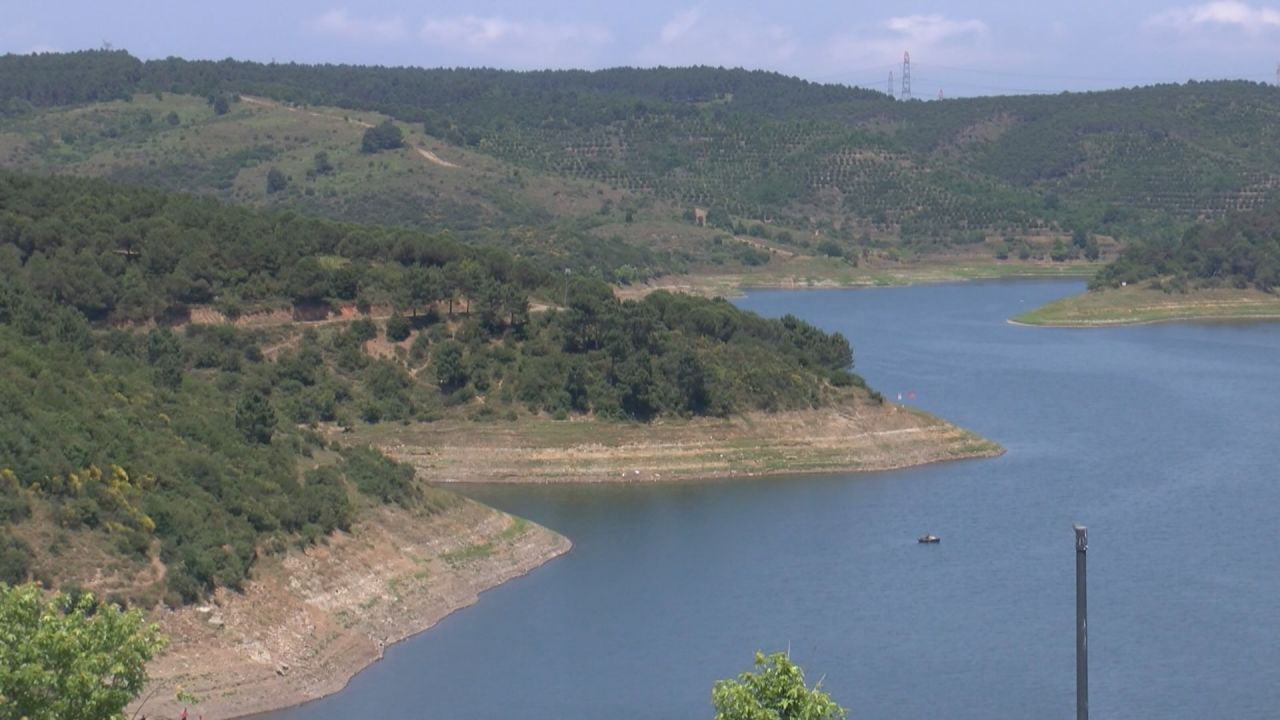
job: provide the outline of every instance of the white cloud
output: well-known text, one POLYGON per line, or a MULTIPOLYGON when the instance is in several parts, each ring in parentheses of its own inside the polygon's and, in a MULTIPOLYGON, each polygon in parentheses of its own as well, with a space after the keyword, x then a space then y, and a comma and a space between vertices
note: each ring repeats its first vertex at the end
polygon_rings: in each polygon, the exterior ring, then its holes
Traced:
POLYGON ((938 14, 916 14, 888 18, 872 31, 857 31, 836 37, 827 46, 827 59, 839 63, 876 64, 899 59, 903 52, 911 52, 915 58, 927 58, 931 62, 971 62, 988 53, 982 44, 988 34, 988 26, 983 21, 975 19, 954 19, 938 14))
POLYGON ((559 67, 590 64, 597 50, 609 43, 613 38, 608 29, 598 25, 557 23, 515 20, 502 17, 460 16, 456 17, 428 19, 421 28, 420 36, 423 40, 438 46, 467 53, 484 62, 535 67, 559 67))
POLYGON ((690 34, 703 16, 700 8, 690 8, 680 13, 662 27, 659 38, 660 44, 671 45, 680 42, 690 34))
POLYGON ((763 21, 753 16, 731 15, 708 15, 699 6, 680 11, 662 26, 655 40, 641 48, 637 56, 638 62, 645 65, 679 65, 700 64, 775 69, 792 57, 796 50, 796 44, 790 31, 782 25, 763 21))
POLYGON ((987 24, 975 19, 954 20, 938 14, 924 15, 914 15, 890 18, 883 24, 886 29, 906 42, 927 47, 936 45, 956 37, 980 35, 987 33, 987 24))
POLYGON ((351 16, 346 9, 331 9, 309 23, 310 28, 316 32, 337 36, 350 40, 372 42, 393 42, 402 39, 406 34, 406 23, 398 16, 386 18, 358 17, 351 16))
POLYGON ((1187 33, 1200 28, 1214 27, 1239 29, 1251 34, 1280 28, 1280 10, 1264 6, 1255 6, 1234 0, 1224 0, 1193 6, 1175 8, 1150 16, 1144 24, 1150 29, 1171 29, 1187 33))

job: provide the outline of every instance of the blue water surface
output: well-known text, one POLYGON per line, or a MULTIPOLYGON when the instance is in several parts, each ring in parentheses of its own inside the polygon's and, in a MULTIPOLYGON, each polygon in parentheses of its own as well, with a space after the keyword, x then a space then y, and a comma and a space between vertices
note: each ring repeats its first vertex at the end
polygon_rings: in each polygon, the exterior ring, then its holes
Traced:
POLYGON ((573 552, 484 595, 478 604, 451 615, 431 630, 395 647, 336 696, 269 716, 274 720, 404 717, 462 720, 648 720, 709 717, 713 681, 747 670, 755 650, 785 650, 860 720, 1070 718, 1075 714, 1073 521, 1089 525, 1091 711, 1098 718, 1274 718, 1280 715, 1280 566, 1274 545, 1280 500, 1280 326, 1269 324, 1179 324, 1082 330, 1018 327, 1007 317, 1083 289, 1082 283, 1021 281, 859 290, 751 292, 737 304, 771 317, 791 313, 852 339, 857 370, 892 401, 897 395, 1007 447, 1004 457, 882 473, 698 482, 680 485, 475 487, 468 494, 553 528, 574 540, 573 552), (926 530, 944 538, 936 547, 914 542, 926 530))

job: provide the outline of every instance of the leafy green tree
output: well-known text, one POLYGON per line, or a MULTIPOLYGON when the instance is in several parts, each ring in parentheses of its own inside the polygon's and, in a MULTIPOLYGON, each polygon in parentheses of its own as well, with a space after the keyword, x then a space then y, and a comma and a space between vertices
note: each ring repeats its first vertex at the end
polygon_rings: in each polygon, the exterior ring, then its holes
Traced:
MULTIPOLYGON (((5 534, 0 534, 0 583, 12 583, 16 584, 24 581, 28 578, 32 568, 32 560, 33 552, 29 545, 21 539, 5 534)), ((6 494, 11 492, 16 494, 17 490, 5 490, 6 494)), ((8 519, 0 516, 0 520, 8 519)))
POLYGON ((161 327, 151 330, 148 334, 146 344, 147 359, 152 368, 154 381, 159 386, 172 390, 178 389, 182 382, 184 368, 179 342, 170 329, 161 327))
POLYGON ((46 598, 40 588, 31 584, 14 587, 0 585, 0 718, 25 718, 29 720, 60 720, 68 718, 124 719, 124 707, 138 696, 147 681, 146 664, 166 643, 154 624, 145 624, 140 610, 125 611, 112 604, 100 604, 89 594, 74 598, 59 594, 46 598))
POLYGON ((288 178, 279 168, 271 167, 268 172, 266 182, 266 193, 271 194, 280 192, 286 189, 288 185, 288 178))
POLYGON ((466 384, 468 378, 463 360, 463 346, 455 340, 448 340, 441 343, 437 349, 433 361, 434 369, 438 384, 441 389, 447 392, 455 390, 466 384))
POLYGON ((365 153, 375 153, 385 150, 400 148, 404 145, 402 131, 392 121, 388 120, 376 126, 367 129, 363 136, 361 150, 365 153))
POLYGON ((277 418, 266 396, 260 392, 254 391, 248 393, 241 398, 236 407, 235 423, 238 430, 251 442, 262 444, 269 444, 276 427, 277 418))
POLYGON ((841 707, 816 685, 811 689, 806 686, 802 670, 781 652, 766 656, 757 651, 754 663, 758 673, 744 672, 735 680, 731 679, 718 681, 712 690, 712 702, 716 711, 715 720, 838 720, 847 717, 847 710, 841 707))
POLYGON ((181 121, 179 116, 176 111, 170 111, 166 117, 166 122, 171 126, 175 126, 179 125, 181 121))
POLYGON ((224 95, 218 95, 211 98, 209 102, 216 115, 224 115, 228 113, 230 108, 228 98, 224 95))
POLYGON ((317 174, 322 175, 327 175, 333 173, 334 167, 327 152, 323 151, 319 151, 314 156, 314 169, 317 174))
POLYGON ((387 320, 385 333, 387 339, 393 342, 401 342, 409 337, 411 330, 409 320, 399 313, 393 312, 391 316, 387 320))
POLYGON ((294 301, 300 303, 313 303, 321 301, 331 290, 329 272, 315 257, 304 257, 280 273, 287 292, 294 301))
POLYGON ((1084 256, 1090 261, 1095 261, 1099 259, 1101 254, 1099 245, 1096 238, 1091 235, 1088 238, 1084 250, 1084 256))

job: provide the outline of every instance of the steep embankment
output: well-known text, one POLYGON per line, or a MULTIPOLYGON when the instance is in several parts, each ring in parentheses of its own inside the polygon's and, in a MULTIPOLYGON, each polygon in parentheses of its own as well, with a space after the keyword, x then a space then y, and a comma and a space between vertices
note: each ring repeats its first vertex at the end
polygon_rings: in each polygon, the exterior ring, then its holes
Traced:
POLYGON ((834 408, 776 413, 751 413, 726 419, 704 418, 659 421, 646 425, 616 423, 535 421, 507 424, 436 423, 427 432, 422 426, 376 427, 378 435, 360 438, 377 443, 387 455, 416 466, 419 476, 438 482, 644 482, 820 472, 876 471, 956 459, 997 456, 1004 451, 996 444, 920 411, 898 406, 853 401, 834 408))
POLYGON ((152 717, 176 717, 183 706, 176 698, 179 689, 201 700, 193 709, 207 717, 228 718, 285 707, 331 694, 343 688, 352 676, 381 657, 384 647, 427 629, 452 611, 475 602, 479 593, 524 573, 569 550, 570 541, 546 529, 467 500, 427 519, 389 506, 373 511, 349 533, 337 533, 322 545, 260 561, 243 594, 220 590, 208 605, 167 612, 157 618, 173 644, 150 668, 152 683, 140 712, 152 717))

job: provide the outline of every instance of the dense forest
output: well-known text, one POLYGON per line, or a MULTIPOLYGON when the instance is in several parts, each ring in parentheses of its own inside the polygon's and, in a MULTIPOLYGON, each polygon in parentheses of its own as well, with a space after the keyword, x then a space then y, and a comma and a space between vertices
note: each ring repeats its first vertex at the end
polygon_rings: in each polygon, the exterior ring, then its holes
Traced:
POLYGON ((1280 285, 1280 204, 1273 204, 1260 210, 1235 214, 1215 223, 1199 223, 1180 235, 1169 235, 1140 240, 1127 247, 1117 259, 1102 269, 1090 284, 1092 289, 1149 281, 1153 288, 1182 292, 1199 287, 1233 286, 1239 288, 1252 287, 1271 293, 1280 285))
POLYGON ((368 449, 331 447, 309 427, 461 416, 482 420, 516 419, 529 413, 645 421, 664 415, 703 415, 817 406, 861 393, 848 341, 790 317, 770 321, 723 302, 659 293, 640 301, 619 301, 604 282, 580 275, 551 272, 497 250, 468 248, 445 236, 245 209, 212 201, 92 180, 0 175, 0 520, 0 580, 15 581, 34 573, 56 583, 76 565, 57 561, 77 533, 105 533, 108 547, 137 563, 156 552, 169 566, 162 586, 132 601, 191 601, 217 586, 239 586, 257 555, 349 526, 362 503, 392 502, 427 512, 451 502, 447 494, 422 493, 408 471, 368 449), (225 320, 202 325, 191 318, 216 307, 226 319, 275 308, 298 321, 245 330, 225 320), (33 533, 26 523, 43 519, 59 529, 52 538, 33 533), (338 318, 351 309, 354 319, 308 324, 307 318, 338 318), (535 312, 530 295, 553 307, 535 312))
MULTIPOLYGON (((218 100, 247 93, 286 103, 377 111, 420 128, 428 135, 532 171, 598 183, 686 208, 710 208, 709 223, 739 233, 753 219, 793 230, 821 232, 847 252, 894 237, 914 251, 937 252, 984 235, 1016 236, 1050 230, 1128 237, 1164 234, 1198 220, 1262 206, 1280 187, 1280 90, 1244 82, 1193 83, 1092 93, 901 102, 871 90, 813 83, 772 73, 704 67, 521 72, 480 69, 420 69, 165 59, 142 63, 119 51, 0 58, 1 92, 14 111, 145 93, 183 93, 218 100), (61 80, 74 72, 78 80, 64 87, 61 80)), ((523 211, 520 223, 543 224, 550 220, 523 211)), ((383 217, 408 218, 396 209, 382 208, 383 217)), ((299 198, 298 207, 317 207, 314 198, 299 198)), ((804 237, 777 231, 780 243, 804 237)))
POLYGON ((791 317, 764 320, 722 301, 662 293, 624 302, 605 284, 702 262, 769 263, 769 249, 708 234, 703 248, 654 248, 594 231, 607 221, 630 226, 634 214, 671 212, 691 227, 698 207, 719 231, 849 259, 894 237, 901 248, 930 252, 998 237, 1052 231, 1073 237, 1072 251, 1098 256, 1093 233, 1124 237, 1131 244, 1095 284, 1153 281, 1171 290, 1202 283, 1275 288, 1280 270, 1277 206, 1280 102, 1276 89, 1247 83, 1202 83, 1100 93, 920 103, 768 73, 713 68, 516 72, 135 59, 125 52, 0 56, 0 130, 14 129, 2 150, 47 174, 0 174, 0 581, 39 576, 55 584, 74 577, 76 537, 104 537, 127 575, 159 556, 169 569, 160 583, 125 600, 180 603, 244 582, 256 558, 348 526, 366 504, 391 503, 429 513, 454 501, 412 483, 412 473, 370 449, 333 446, 318 429, 450 417, 506 422, 533 415, 647 422, 659 418, 815 407, 850 398, 878 402, 853 370, 850 342, 791 317), (420 137, 435 138, 496 165, 456 186, 418 174, 420 137), (236 126, 266 98, 299 117, 305 105, 384 114, 363 125, 325 114, 301 137, 295 125, 236 126), (527 176, 565 179, 546 202, 576 204, 561 217, 533 203, 527 176), (91 110, 43 127, 64 105, 91 110), (395 188, 424 186, 431 195, 401 196, 395 188), (256 209, 177 189, 269 206, 256 209), (107 180, 60 176, 64 168, 107 180), (397 172, 402 186, 378 184, 397 172))
POLYGON ((190 602, 217 586, 240 587, 258 554, 312 542, 334 529, 348 529, 361 503, 390 500, 428 512, 449 502, 448 497, 426 496, 412 482, 412 472, 367 449, 328 450, 320 437, 279 419, 268 398, 274 380, 257 347, 246 342, 224 350, 223 369, 200 371, 199 340, 164 328, 145 332, 96 330, 73 308, 45 299, 20 282, 0 279, 0 581, 15 583, 33 575, 51 586, 76 582, 91 575, 95 567, 117 578, 121 601, 143 604, 190 602), (144 567, 153 553, 167 564, 163 580, 139 586, 126 577, 144 567))
POLYGON ((209 199, 71 178, 38 178, 0 172, 0 268, 20 268, 25 281, 44 296, 71 305, 92 320, 127 322, 181 317, 192 305, 215 304, 233 318, 244 309, 348 301, 363 305, 444 300, 464 294, 487 297, 495 310, 519 313, 528 292, 548 281, 547 273, 531 263, 505 253, 471 248, 444 234, 335 222, 292 213, 263 213, 226 205, 209 199))

